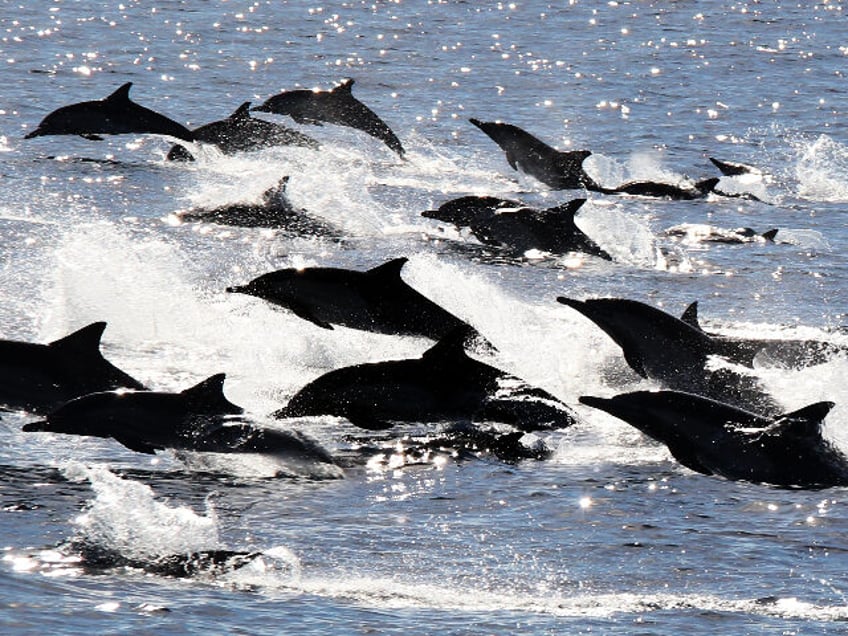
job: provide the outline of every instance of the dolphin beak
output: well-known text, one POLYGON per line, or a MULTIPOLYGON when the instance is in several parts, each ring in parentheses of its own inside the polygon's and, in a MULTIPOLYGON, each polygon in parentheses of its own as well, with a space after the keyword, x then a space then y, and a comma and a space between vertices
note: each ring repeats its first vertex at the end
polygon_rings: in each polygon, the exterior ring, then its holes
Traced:
POLYGON ((40 136, 43 134, 40 128, 36 128, 36 129, 28 133, 24 136, 24 139, 30 139, 35 137, 40 136))
POLYGON ((227 287, 225 291, 231 293, 249 293, 246 287, 244 286, 230 286, 232 287, 227 287))

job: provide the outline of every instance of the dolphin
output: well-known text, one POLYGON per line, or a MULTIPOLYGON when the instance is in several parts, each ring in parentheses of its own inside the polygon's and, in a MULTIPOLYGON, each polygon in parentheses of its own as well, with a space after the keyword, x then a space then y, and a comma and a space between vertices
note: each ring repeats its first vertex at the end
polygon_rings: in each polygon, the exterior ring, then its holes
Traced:
POLYGON ((345 79, 341 84, 328 91, 301 89, 282 92, 269 98, 262 104, 251 110, 290 116, 296 123, 319 125, 326 123, 350 127, 360 130, 382 141, 403 159, 405 151, 400 141, 387 124, 370 109, 352 95, 353 79, 345 79))
POLYGON ((474 236, 484 244, 498 246, 520 255, 532 249, 536 249, 554 254, 562 254, 575 251, 587 253, 611 261, 611 256, 576 226, 574 216, 586 200, 576 199, 552 208, 541 210, 522 206, 517 202, 490 197, 465 196, 446 202, 437 209, 423 212, 422 217, 437 219, 454 224, 458 227, 468 227, 474 236))
POLYGON ((263 554, 259 551, 247 551, 223 549, 212 549, 180 554, 152 555, 146 558, 141 556, 129 556, 103 545, 85 540, 75 539, 58 546, 61 552, 79 560, 74 564, 90 574, 100 574, 119 569, 139 570, 149 574, 174 578, 185 578, 203 574, 208 575, 219 575, 242 568, 263 554))
POLYGON ((458 327, 467 327, 466 323, 424 296, 404 282, 400 275, 407 258, 396 258, 364 272, 335 268, 282 269, 259 276, 245 285, 229 287, 226 291, 251 295, 288 309, 300 317, 322 328, 332 329, 333 325, 386 334, 422 336, 437 340, 458 327))
POLYGON ((709 160, 721 173, 726 176, 759 175, 763 174, 760 169, 750 165, 736 162, 724 161, 709 156, 709 160))
POLYGON ((141 390, 145 388, 142 384, 107 361, 100 352, 100 341, 106 326, 106 322, 94 322, 60 339, 47 344, 32 343, 10 340, 0 340, 0 403, 7 408, 23 410, 38 414, 45 414, 72 399, 91 392, 122 388, 141 390))
POLYGON ((327 463, 334 462, 328 453, 314 442, 300 433, 281 431, 256 426, 243 417, 243 409, 227 400, 223 393, 224 374, 216 374, 179 393, 147 391, 108 391, 92 393, 69 401, 47 415, 45 419, 25 424, 21 429, 26 432, 49 432, 114 439, 134 452, 153 454, 158 450, 170 449, 180 451, 285 455, 294 453, 303 458, 309 457, 327 463))
POLYGON ((582 301, 558 296, 557 301, 574 309, 596 324, 621 347, 626 362, 640 376, 657 381, 667 388, 698 394, 766 414, 775 414, 779 409, 777 403, 762 388, 753 375, 744 375, 727 368, 707 369, 709 356, 721 356, 726 351, 706 333, 686 322, 661 310, 635 300, 610 298, 599 298, 582 301))
MULTIPOLYGON (((203 125, 193 130, 194 141, 212 145, 225 154, 231 154, 282 145, 292 145, 315 149, 321 148, 319 142, 302 133, 279 124, 252 117, 250 113, 251 102, 247 101, 240 106, 228 118, 203 125)), ((172 147, 166 156, 167 160, 179 160, 190 161, 195 159, 184 146, 177 144, 172 147)))
POLYGON ((639 391, 608 398, 581 396, 580 402, 604 411, 630 424, 652 438, 666 445, 674 458, 687 468, 703 474, 720 476, 730 480, 740 480, 788 487, 817 488, 848 485, 848 458, 821 435, 821 423, 834 405, 830 402, 819 402, 790 413, 766 417, 726 404, 688 393, 673 391, 639 391))
POLYGON ((194 134, 184 126, 169 118, 134 102, 128 97, 132 83, 128 81, 104 99, 77 103, 62 107, 48 114, 34 130, 25 135, 25 139, 46 135, 79 135, 87 139, 101 140, 101 134, 155 134, 169 136, 192 143, 195 139, 194 134))
POLYGON ((575 415, 565 404, 544 390, 527 385, 520 380, 496 368, 470 358, 464 350, 465 329, 460 328, 445 336, 419 358, 361 364, 330 371, 306 385, 291 398, 287 405, 272 415, 279 418, 330 415, 347 418, 354 426, 370 430, 390 429, 396 421, 413 423, 489 421, 505 423, 523 431, 563 428, 576 422, 575 415))
POLYGON ((256 227, 278 229, 300 236, 318 236, 335 239, 341 239, 339 231, 323 221, 311 217, 306 210, 295 208, 288 199, 285 192, 290 177, 284 175, 279 182, 264 192, 259 203, 234 203, 212 208, 195 208, 176 212, 175 217, 182 222, 207 222, 222 225, 242 227, 256 227))
POLYGON ((727 244, 738 244, 758 242, 763 243, 775 243, 779 229, 774 228, 762 233, 756 231, 748 227, 729 229, 706 225, 692 224, 682 224, 668 228, 663 232, 664 236, 683 238, 700 242, 711 242, 727 244))
MULTIPOLYGON (((473 118, 469 121, 482 130, 505 152, 508 163, 515 170, 521 170, 553 189, 573 189, 580 188, 604 194, 627 195, 683 200, 701 199, 713 193, 728 197, 737 197, 760 201, 751 193, 727 193, 716 189, 720 178, 707 178, 688 185, 649 181, 633 181, 611 188, 600 185, 585 172, 582 162, 593 153, 587 150, 558 151, 517 126, 499 122, 484 122, 473 118)), ((734 164, 712 161, 721 169, 733 170, 734 164)))
POLYGON ((507 161, 514 170, 520 170, 532 176, 553 189, 569 189, 584 188, 593 190, 599 187, 584 170, 582 166, 584 160, 592 154, 589 150, 558 151, 517 126, 498 122, 484 122, 473 118, 468 120, 489 136, 505 153, 507 161))
POLYGON ((681 320, 710 337, 717 354, 737 363, 753 367, 756 360, 764 360, 774 365, 794 369, 798 369, 824 363, 836 356, 848 354, 848 347, 821 340, 805 339, 752 338, 731 336, 710 332, 706 332, 702 329, 698 316, 698 302, 696 301, 688 306, 681 316, 681 320))

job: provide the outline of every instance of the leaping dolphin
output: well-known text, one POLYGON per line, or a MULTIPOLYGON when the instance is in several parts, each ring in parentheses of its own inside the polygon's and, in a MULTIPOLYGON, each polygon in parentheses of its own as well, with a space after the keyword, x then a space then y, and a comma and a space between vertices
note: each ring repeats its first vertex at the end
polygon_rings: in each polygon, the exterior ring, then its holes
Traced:
POLYGON ((726 367, 710 369, 707 364, 710 356, 722 356, 725 350, 703 331, 655 307, 631 299, 599 298, 582 301, 558 296, 557 301, 575 309, 597 325, 618 344, 628 365, 640 376, 658 381, 666 388, 698 394, 771 416, 779 411, 779 407, 773 398, 764 391, 755 376, 739 373, 726 367))
POLYGON ((540 210, 523 206, 517 202, 490 197, 466 196, 446 202, 437 209, 423 212, 422 216, 451 223, 458 227, 468 227, 474 236, 484 244, 498 246, 520 256, 529 250, 535 249, 558 255, 576 251, 594 255, 606 260, 612 260, 611 256, 588 236, 575 224, 574 216, 586 200, 576 199, 548 209, 540 210))
MULTIPOLYGON (((291 145, 317 149, 321 146, 318 141, 300 132, 279 124, 252 117, 250 113, 250 101, 239 106, 228 118, 203 125, 193 130, 195 141, 215 146, 225 154, 233 154, 237 152, 254 150, 283 145, 291 145)), ((195 159, 184 146, 177 144, 172 147, 166 156, 167 160, 185 160, 190 161, 195 159)))
POLYGON ((741 480, 789 487, 816 488, 848 485, 848 458, 821 435, 821 423, 834 405, 830 402, 819 402, 790 413, 767 417, 689 393, 673 391, 641 391, 608 398, 582 396, 579 402, 602 410, 630 424, 652 438, 666 445, 675 459, 688 468, 703 474, 720 476, 732 480, 741 480))
POLYGON ((364 272, 337 268, 282 269, 259 276, 245 285, 226 288, 228 292, 252 295, 284 308, 322 328, 332 329, 334 325, 392 335, 414 335, 438 339, 459 327, 467 327, 467 324, 408 285, 399 275, 408 258, 396 258, 364 272))
POLYGON ((331 371, 309 383, 294 395, 286 406, 273 414, 277 418, 329 415, 344 417, 357 427, 372 430, 388 429, 398 422, 430 423, 435 422, 475 422, 490 421, 508 424, 522 431, 542 430, 567 427, 576 422, 576 416, 566 405, 552 395, 496 368, 470 358, 464 350, 465 329, 458 329, 443 338, 419 358, 360 364, 331 371))
POLYGON ((301 89, 282 92, 269 98, 262 104, 253 108, 252 110, 290 116, 296 123, 319 125, 326 123, 350 127, 360 130, 380 140, 401 157, 405 156, 405 151, 400 141, 387 124, 370 109, 352 95, 353 79, 345 79, 340 85, 328 91, 301 89))
POLYGON ((102 140, 99 135, 106 134, 112 135, 129 133, 166 135, 189 142, 195 141, 194 134, 184 126, 169 118, 134 102, 128 97, 132 83, 128 81, 104 99, 77 103, 61 107, 47 115, 41 122, 36 129, 25 135, 25 139, 46 135, 79 135, 90 140, 102 140))
POLYGON ((592 154, 589 150, 559 151, 517 126, 498 122, 484 122, 473 118, 469 121, 483 131, 504 151, 508 163, 515 170, 520 170, 532 176, 553 189, 569 189, 584 188, 593 190, 599 187, 582 167, 583 161, 592 154))
POLYGON ((200 452, 229 453, 252 453, 272 455, 293 455, 326 463, 334 463, 327 452, 307 437, 294 431, 283 431, 256 426, 243 417, 243 409, 229 401, 223 393, 224 374, 217 374, 179 393, 152 391, 109 391, 93 393, 72 400, 48 414, 45 419, 25 424, 22 429, 27 432, 49 432, 114 439, 132 451, 149 454, 166 449, 200 452))
POLYGON ((277 229, 299 236, 315 236, 333 239, 341 239, 341 233, 329 224, 310 215, 306 210, 295 208, 286 196, 286 188, 290 176, 283 176, 278 183, 265 191, 259 203, 232 203, 210 208, 195 208, 177 211, 174 216, 181 222, 205 222, 238 227, 255 227, 277 229))
POLYGON ((23 410, 39 414, 47 413, 72 399, 88 393, 123 388, 141 390, 145 388, 142 384, 107 361, 100 352, 100 341, 106 326, 106 322, 94 322, 50 344, 31 343, 9 340, 0 340, 0 403, 7 408, 23 410))

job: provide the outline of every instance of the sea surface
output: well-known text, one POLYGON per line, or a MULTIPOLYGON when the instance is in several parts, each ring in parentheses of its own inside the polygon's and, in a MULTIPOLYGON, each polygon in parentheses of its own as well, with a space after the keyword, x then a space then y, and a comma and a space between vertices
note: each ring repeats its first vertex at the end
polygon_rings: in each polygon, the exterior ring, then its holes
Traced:
MULTIPOLYGON (((312 418, 296 425, 346 460, 342 478, 296 464, 282 467, 248 459, 226 465, 163 453, 151 458, 107 440, 21 432, 26 413, 3 413, 0 423, 0 630, 7 634, 411 634, 841 634, 848 630, 848 493, 845 489, 791 490, 698 475, 677 464, 666 450, 612 417, 578 404, 578 398, 656 387, 626 370, 619 348, 591 323, 555 298, 632 297, 677 314, 698 299, 703 324, 722 333, 780 338, 815 337, 844 345, 848 291, 848 26, 842 2, 733 1, 487 2, 438 1, 298 2, 225 0, 0 2, 0 337, 46 343, 93 321, 106 320, 105 357, 150 387, 178 391, 223 371, 227 397, 260 419, 281 406, 306 382, 332 369, 361 362, 418 356, 431 345, 423 339, 324 329, 225 288, 282 267, 327 266, 365 270, 397 256, 408 257, 403 279, 477 328, 497 348, 474 355, 556 395, 578 411, 580 424, 539 437, 555 450, 551 459, 508 464, 489 457, 412 462, 392 443, 355 462, 352 437, 369 438, 340 418, 312 418), (355 95, 386 120, 407 148, 407 161, 359 130, 301 125, 271 116, 322 141, 321 151, 284 147, 226 156, 207 149, 190 165, 165 161, 170 139, 125 134, 96 141, 58 136, 22 139, 47 113, 65 104, 104 97, 129 80, 133 100, 192 127, 226 117, 240 104, 299 87, 328 89, 353 77, 355 95), (720 197, 685 202, 552 190, 512 168, 494 143, 467 121, 471 118, 516 124, 561 150, 590 148, 589 172, 608 186, 639 178, 678 182, 718 175, 708 157, 754 164, 766 174, 750 183, 724 178, 721 185, 755 193, 760 201, 720 197), (544 208, 587 195, 577 223, 616 259, 530 254, 520 262, 481 256, 471 236, 419 214, 462 194, 509 196, 544 208), (258 198, 286 174, 291 202, 343 230, 342 243, 272 231, 175 222, 176 210, 258 198), (63 544, 85 541, 137 560, 217 549, 262 552, 248 566, 232 571, 172 579, 133 568, 84 569, 63 544), (727 245, 665 236, 665 229, 682 224, 778 231, 780 241, 727 245)), ((787 411, 824 399, 837 403, 824 424, 827 438, 848 451, 848 360, 837 356, 825 364, 794 371, 762 366, 754 372, 787 411)))

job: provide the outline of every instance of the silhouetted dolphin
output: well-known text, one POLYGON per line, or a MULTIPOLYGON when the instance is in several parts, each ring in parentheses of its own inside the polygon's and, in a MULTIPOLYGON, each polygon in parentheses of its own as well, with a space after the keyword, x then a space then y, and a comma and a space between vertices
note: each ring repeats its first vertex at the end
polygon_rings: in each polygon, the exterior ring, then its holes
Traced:
POLYGON ((775 228, 762 233, 757 232, 751 228, 747 227, 731 229, 695 224, 681 224, 667 229, 662 233, 667 236, 693 239, 699 242, 710 242, 730 244, 736 244, 758 242, 774 243, 779 230, 775 228))
POLYGON ((718 160, 718 159, 712 157, 708 157, 709 161, 715 165, 724 176, 738 176, 750 174, 761 175, 762 171, 756 167, 741 163, 718 160))
POLYGON ((331 329, 336 325, 373 332, 397 335, 417 335, 437 340, 458 327, 468 327, 464 322, 421 294, 404 282, 400 275, 407 258, 396 258, 364 272, 335 268, 282 269, 259 276, 246 285, 226 288, 228 292, 249 294, 286 308, 300 317, 326 329, 331 329))
POLYGON ((260 203, 233 203, 209 209, 201 208, 179 211, 175 213, 176 218, 184 222, 200 221, 230 226, 280 229, 301 236, 318 236, 337 239, 342 237, 339 231, 323 221, 311 217, 306 210, 295 208, 287 198, 285 192, 289 177, 284 175, 277 184, 264 192, 260 203))
MULTIPOLYGON (((193 130, 194 141, 213 145, 225 154, 255 150, 282 145, 292 145, 316 149, 320 147, 319 142, 302 133, 279 124, 252 117, 250 113, 250 102, 245 102, 226 119, 208 123, 193 130)), ((184 146, 177 144, 172 147, 167 155, 167 160, 193 160, 194 158, 184 146)))
POLYGON ((585 252, 611 261, 612 257, 575 225, 574 216, 586 199, 577 199, 552 208, 541 210, 525 207, 517 202, 490 197, 466 196, 446 202, 437 209, 423 212, 421 216, 437 219, 454 224, 458 227, 468 227, 476 238, 485 244, 502 247, 520 256, 529 250, 536 249, 554 254, 562 254, 575 251, 585 252))
MULTIPOLYGON (((703 198, 712 193, 726 196, 760 200, 748 193, 725 193, 715 189, 719 182, 720 178, 708 178, 689 185, 683 185, 651 181, 633 181, 611 188, 600 185, 585 172, 582 162, 593 153, 587 150, 558 151, 517 126, 498 122, 483 122, 473 118, 469 121, 482 130, 501 147, 510 166, 515 170, 520 170, 532 176, 553 189, 570 189, 581 188, 605 194, 622 194, 679 200, 689 200, 703 198)), ((732 164, 721 164, 731 170, 732 164)))
POLYGON ((577 420, 566 405, 544 390, 527 385, 520 380, 498 369, 468 357, 464 350, 465 329, 460 328, 447 335, 419 358, 354 365, 329 372, 306 385, 292 397, 288 404, 272 415, 281 418, 327 415, 343 417, 360 428, 378 430, 389 428, 398 422, 447 422, 492 421, 506 423, 524 431, 568 427, 577 420))
POLYGON ((609 188, 598 186, 590 189, 605 194, 621 194, 678 200, 688 200, 701 199, 714 192, 720 180, 719 178, 709 178, 696 182, 690 186, 650 181, 639 181, 629 182, 613 188, 609 188))
POLYGON ((106 326, 106 322, 96 322, 49 344, 40 344, 0 339, 0 404, 8 408, 43 414, 74 398, 91 392, 122 388, 142 390, 146 387, 107 361, 100 352, 100 341, 106 326))
POLYGON ((353 79, 346 79, 339 85, 329 91, 302 89, 282 92, 269 98, 262 104, 251 110, 289 116, 295 121, 302 124, 322 125, 324 122, 358 129, 382 141, 399 156, 404 157, 405 151, 400 141, 384 121, 379 118, 375 113, 352 95, 353 79))
POLYGON ((755 359, 775 365, 798 369, 827 362, 835 356, 848 354, 848 347, 821 340, 807 339, 750 338, 731 336, 710 332, 704 332, 698 318, 698 302, 696 301, 689 305, 681 316, 681 320, 698 330, 706 333, 711 340, 717 354, 737 363, 753 367, 755 359))
POLYGON ((658 381, 668 388, 702 395, 764 414, 774 414, 780 411, 778 405, 760 386, 755 377, 738 373, 726 368, 708 369, 707 364, 709 356, 721 356, 725 351, 709 335, 676 317, 644 303, 628 299, 600 298, 581 301, 559 296, 556 301, 574 308, 597 325, 619 345, 629 366, 641 376, 658 381))
POLYGON ((257 427, 241 417, 243 409, 227 400, 223 393, 224 374, 217 374, 180 393, 145 391, 112 391, 93 393, 71 400, 47 415, 46 419, 23 425, 25 432, 51 432, 114 439, 133 451, 150 454, 163 449, 223 453, 251 453, 275 455, 295 455, 299 458, 310 458, 329 463, 333 462, 325 450, 300 433, 257 427))
POLYGON ((219 575, 236 570, 250 563, 263 553, 258 551, 240 551, 224 549, 205 550, 188 553, 149 557, 129 556, 105 546, 87 541, 73 540, 58 546, 61 552, 80 559, 74 565, 82 568, 88 573, 101 573, 124 568, 142 571, 151 574, 176 578, 184 578, 202 574, 209 575, 219 575))
POLYGON ((731 480, 742 480, 790 487, 815 488, 848 485, 848 459, 821 435, 821 423, 834 404, 830 402, 818 402, 796 411, 768 418, 726 404, 688 393, 672 391, 641 391, 608 398, 582 396, 579 402, 605 411, 635 427, 647 435, 667 446, 675 459, 690 469, 703 474, 721 476, 731 480))
POLYGON ((582 166, 584 160, 591 155, 591 151, 581 150, 563 152, 555 149, 517 126, 498 122, 483 122, 473 118, 468 120, 489 136, 504 151, 508 163, 515 170, 520 170, 532 176, 553 189, 566 189, 585 188, 593 190, 599 187, 584 170, 582 166))
POLYGON ((99 134, 154 134, 170 136, 190 142, 194 141, 194 134, 184 126, 169 118, 134 102, 128 97, 132 82, 127 82, 107 97, 101 100, 81 102, 59 108, 46 116, 36 129, 25 135, 25 139, 46 135, 79 135, 90 140, 100 140, 99 134))

